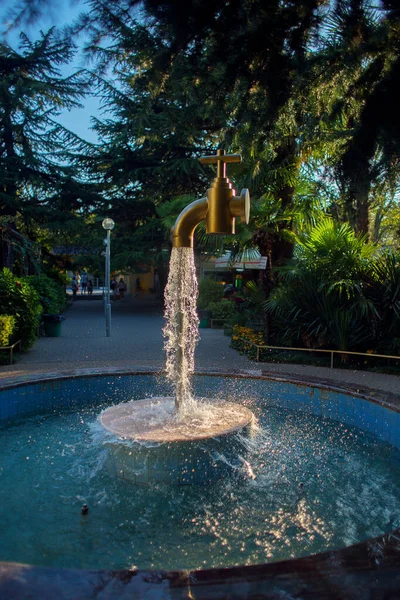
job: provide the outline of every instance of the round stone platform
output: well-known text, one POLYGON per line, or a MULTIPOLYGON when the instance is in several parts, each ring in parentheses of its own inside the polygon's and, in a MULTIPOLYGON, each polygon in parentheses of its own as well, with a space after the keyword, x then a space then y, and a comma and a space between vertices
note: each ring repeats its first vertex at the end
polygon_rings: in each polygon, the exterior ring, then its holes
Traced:
POLYGON ((248 409, 238 404, 229 402, 203 401, 198 404, 198 410, 195 415, 186 417, 178 420, 175 415, 175 405, 173 397, 152 397, 154 398, 123 403, 110 407, 103 412, 100 418, 102 424, 106 429, 119 436, 144 442, 149 441, 163 443, 167 442, 199 440, 215 437, 219 437, 242 429, 251 423, 253 419, 253 413, 248 409))
POLYGON ((206 484, 221 478, 233 469, 233 464, 237 465, 238 456, 244 454, 245 450, 235 438, 234 434, 248 429, 254 419, 252 412, 247 408, 235 403, 220 401, 199 401, 195 416, 176 419, 174 397, 155 397, 149 399, 126 402, 106 409, 100 416, 101 423, 105 429, 117 436, 114 440, 106 440, 110 450, 108 464, 116 476, 141 484, 164 482, 177 485, 206 484))

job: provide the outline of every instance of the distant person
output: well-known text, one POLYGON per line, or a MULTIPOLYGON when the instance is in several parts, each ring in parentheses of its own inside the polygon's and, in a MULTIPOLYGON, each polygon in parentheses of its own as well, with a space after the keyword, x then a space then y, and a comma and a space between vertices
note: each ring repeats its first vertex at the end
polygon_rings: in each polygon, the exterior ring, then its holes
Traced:
POLYGON ((159 273, 157 269, 155 269, 154 272, 154 287, 155 293, 157 298, 159 298, 161 294, 160 291, 160 284, 159 273))
POLYGON ((230 284, 224 288, 224 299, 230 300, 234 302, 238 311, 240 312, 245 301, 242 297, 238 295, 237 290, 232 284, 230 284))
POLYGON ((114 277, 111 282, 110 284, 110 288, 113 294, 113 299, 116 300, 116 298, 118 287, 118 283, 115 277, 114 277))
POLYGON ((88 282, 87 287, 88 295, 91 296, 92 296, 93 290, 93 283, 91 279, 89 279, 88 282))
POLYGON ((81 283, 82 295, 85 295, 87 291, 88 283, 88 279, 86 273, 84 273, 81 277, 81 283))
POLYGON ((73 277, 71 286, 73 295, 73 300, 76 300, 76 298, 79 287, 77 279, 74 275, 73 277))
POLYGON ((137 277, 137 279, 135 281, 136 294, 140 293, 142 291, 140 277, 137 277))
POLYGON ((235 293, 235 289, 233 285, 231 283, 224 288, 224 298, 226 299, 230 299, 235 293))
POLYGON ((120 300, 123 300, 127 288, 123 278, 120 278, 120 280, 118 284, 118 288, 119 292, 120 300))

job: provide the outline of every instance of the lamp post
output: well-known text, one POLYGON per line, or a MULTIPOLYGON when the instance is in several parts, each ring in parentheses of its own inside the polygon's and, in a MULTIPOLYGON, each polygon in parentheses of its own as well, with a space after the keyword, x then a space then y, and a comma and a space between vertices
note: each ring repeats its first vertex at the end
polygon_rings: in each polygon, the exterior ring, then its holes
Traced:
POLYGON ((105 263, 105 273, 106 307, 105 313, 106 323, 106 337, 111 337, 111 316, 110 293, 110 231, 114 228, 115 222, 110 218, 105 218, 102 222, 102 227, 106 230, 107 234, 106 254, 105 263))

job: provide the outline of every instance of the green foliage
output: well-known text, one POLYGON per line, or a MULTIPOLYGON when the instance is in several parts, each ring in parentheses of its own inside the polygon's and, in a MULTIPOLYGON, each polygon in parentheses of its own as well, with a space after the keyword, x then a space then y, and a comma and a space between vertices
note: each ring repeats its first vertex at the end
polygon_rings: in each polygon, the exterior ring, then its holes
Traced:
MULTIPOLYGON (((251 0, 188 2, 176 11, 176 1, 88 0, 75 29, 86 33, 105 116, 93 120, 100 144, 86 147, 56 123, 58 109, 76 107, 88 80, 82 73, 60 79, 57 68, 71 58, 74 49, 68 38, 58 38, 54 29, 33 44, 23 36, 19 54, 4 43, 0 48, 0 137, 5 144, 0 159, 0 209, 22 216, 25 229, 17 229, 49 250, 58 235, 61 244, 80 246, 83 240, 93 251, 91 258, 83 251, 75 267, 89 266, 92 272, 101 272, 102 233, 99 222, 102 216, 112 216, 117 224, 112 237, 112 268, 122 270, 164 261, 168 242, 168 232, 187 195, 203 194, 216 168, 199 164, 198 157, 220 147, 243 154, 243 164, 228 168, 235 189, 248 186, 260 205, 252 209, 252 225, 238 229, 235 242, 225 238, 230 250, 256 245, 268 259, 262 286, 266 296, 276 283, 271 269, 288 263, 292 256, 295 235, 325 211, 367 235, 369 218, 374 215, 373 239, 389 243, 400 236, 398 203, 400 130, 398 122, 400 63, 400 12, 387 1, 373 5, 365 1, 309 2, 262 2, 251 0), (80 154, 71 156, 71 143, 80 154)), ((368 246, 359 238, 360 247, 348 238, 349 230, 325 232, 324 239, 313 238, 314 249, 303 245, 296 259, 308 262, 307 253, 314 256, 320 280, 309 296, 339 297, 347 313, 352 302, 363 320, 379 311, 366 292, 372 255, 359 255, 368 246)), ((342 312, 335 313, 327 301, 318 307, 338 345, 349 343, 351 328, 342 312)), ((29 15, 50 4, 50 0, 16 0, 10 4, 29 15)), ((196 249, 206 238, 202 224, 196 230, 196 249)), ((309 325, 314 334, 322 340, 324 326, 309 325)))
POLYGON ((33 345, 36 337, 36 333, 42 312, 42 308, 39 302, 39 298, 35 290, 25 281, 16 277, 9 269, 5 268, 0 272, 0 314, 14 316, 16 320, 16 327, 14 332, 13 339, 21 339, 21 344, 22 350, 27 350, 33 345))
POLYGON ((377 247, 373 244, 367 242, 366 236, 357 236, 349 224, 337 222, 330 218, 323 218, 317 225, 299 236, 296 256, 306 267, 319 272, 325 278, 331 282, 340 285, 343 281, 343 288, 347 287, 345 282, 360 277, 369 268, 370 260, 377 251, 377 247))
POLYGON ((224 291, 223 290, 223 286, 214 280, 209 278, 204 278, 200 280, 198 285, 199 293, 197 304, 199 309, 206 309, 211 302, 217 302, 223 298, 224 291))
POLYGON ((16 325, 16 320, 14 316, 8 315, 0 315, 0 347, 4 347, 9 345, 16 325))
POLYGON ((58 67, 72 59, 75 50, 70 38, 59 35, 52 29, 33 43, 23 33, 20 37, 20 53, 5 43, 0 43, 0 117, 0 136, 3 141, 3 146, 0 158, 0 174, 3 184, 0 196, 0 206, 3 213, 15 215, 22 205, 31 216, 43 223, 43 213, 51 208, 46 201, 48 190, 55 191, 66 170, 61 167, 61 159, 67 161, 71 158, 70 149, 83 149, 83 142, 56 122, 55 118, 64 107, 69 109, 80 106, 79 101, 87 89, 88 78, 81 73, 77 73, 65 78, 61 76, 58 67))
POLYGON ((41 275, 24 277, 24 279, 32 288, 36 290, 41 305, 44 313, 60 313, 64 311, 66 302, 66 295, 62 286, 51 278, 43 274, 41 275))
POLYGON ((8 215, 9 237, 12 242, 13 250, 7 264, 13 271, 23 274, 40 271, 37 264, 39 258, 38 245, 29 243, 25 238, 41 245, 41 261, 48 263, 57 261, 51 251, 55 245, 65 245, 69 238, 82 230, 87 212, 99 204, 99 190, 90 183, 85 183, 89 178, 80 171, 77 165, 77 154, 87 150, 90 146, 58 122, 58 116, 64 110, 77 109, 88 88, 90 77, 86 71, 78 71, 66 76, 60 70, 73 59, 75 48, 70 35, 58 33, 53 27, 46 33, 41 32, 33 43, 23 32, 19 37, 19 50, 14 49, 3 40, 0 44, 0 179, 2 183, 0 191, 0 214, 8 215))
POLYGON ((223 299, 218 302, 210 302, 206 308, 211 311, 212 315, 212 319, 217 319, 225 323, 231 323, 235 316, 237 312, 236 305, 232 300, 223 299))
POLYGON ((326 221, 312 230, 302 243, 291 266, 280 270, 281 283, 271 294, 265 305, 271 317, 271 328, 276 343, 291 346, 303 345, 310 348, 330 348, 342 350, 388 352, 399 352, 397 341, 400 334, 400 258, 390 253, 379 254, 374 246, 366 243, 365 238, 356 237, 348 226, 326 221))
POLYGON ((265 300, 265 292, 262 285, 258 282, 252 281, 248 281, 245 286, 244 291, 245 303, 241 311, 246 313, 247 318, 247 322, 249 326, 265 327, 265 310, 264 306, 265 300))
POLYGON ((383 353, 396 354, 400 353, 400 253, 395 254, 390 251, 386 251, 379 256, 372 266, 371 278, 368 291, 368 295, 375 309, 375 317, 372 322, 373 330, 373 335, 379 351, 383 353))

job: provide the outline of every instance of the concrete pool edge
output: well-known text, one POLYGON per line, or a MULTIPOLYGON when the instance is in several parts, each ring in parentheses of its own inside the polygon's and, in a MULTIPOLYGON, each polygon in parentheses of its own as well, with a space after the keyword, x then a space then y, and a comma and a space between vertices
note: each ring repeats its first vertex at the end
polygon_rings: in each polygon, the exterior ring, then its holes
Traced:
POLYGON ((335 600, 339 598, 397 598, 400 587, 400 529, 391 533, 341 549, 289 560, 257 565, 194 571, 167 571, 123 570, 119 571, 66 569, 45 567, 35 567, 18 563, 0 563, 0 598, 21 600, 31 598, 66 600, 70 598, 108 600, 126 598, 174 600, 185 598, 193 600, 214 600, 226 598, 253 598, 269 600, 291 598, 335 600))
MULTIPOLYGON (((295 384, 314 387, 352 395, 387 407, 400 412, 400 377, 399 381, 399 390, 397 394, 389 391, 381 390, 361 383, 339 382, 335 379, 324 376, 314 376, 275 372, 264 369, 252 369, 235 371, 223 370, 197 369, 193 375, 244 379, 248 378, 295 384)), ((69 379, 113 376, 140 375, 165 376, 165 370, 149 367, 131 367, 123 368, 113 367, 85 368, 37 372, 12 376, 2 377, 0 372, 0 391, 26 385, 69 379)), ((331 372, 327 368, 327 373, 331 372)))
MULTIPOLYGON (((370 598, 379 590, 379 597, 385 598, 384 592, 400 594, 400 529, 387 534, 337 550, 284 561, 257 565, 197 571, 91 571, 32 566, 13 563, 0 563, 0 598, 60 598, 93 598, 110 599, 123 597, 154 598, 189 598, 196 599, 237 597, 242 598, 283 598, 282 594, 291 594, 285 597, 318 598, 370 598)), ((209 371, 198 370, 195 374, 231 378, 248 378, 298 384, 349 394, 400 412, 400 395, 360 386, 341 385, 336 381, 307 377, 290 377, 256 370, 235 372, 209 371)), ((58 371, 0 379, 0 391, 26 385, 59 380, 103 376, 144 375, 163 375, 162 371, 150 369, 103 368, 99 369, 78 369, 71 371, 58 371)))

